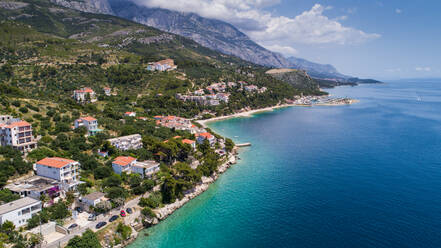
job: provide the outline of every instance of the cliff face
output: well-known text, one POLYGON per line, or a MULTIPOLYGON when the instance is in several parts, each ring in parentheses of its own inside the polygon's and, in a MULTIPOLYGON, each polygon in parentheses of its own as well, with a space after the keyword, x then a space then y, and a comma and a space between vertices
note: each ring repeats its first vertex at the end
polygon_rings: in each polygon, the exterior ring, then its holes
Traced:
POLYGON ((314 78, 344 82, 352 82, 356 81, 360 83, 365 82, 359 79, 355 80, 350 77, 340 73, 331 65, 319 64, 303 59, 294 57, 286 58, 280 54, 268 50, 254 42, 246 35, 229 23, 209 18, 205 18, 193 13, 186 13, 156 8, 151 8, 140 6, 129 0, 49 0, 52 2, 70 8, 86 12, 114 15, 165 31, 189 38, 206 47, 226 54, 236 56, 244 60, 257 64, 270 67, 281 68, 293 68, 307 71, 310 76, 314 78))
POLYGON ((110 0, 110 5, 117 16, 160 29, 160 30, 173 33, 190 38, 202 45, 211 49, 219 51, 226 54, 233 55, 254 63, 274 67, 286 67, 291 64, 281 55, 270 51, 253 42, 250 38, 233 26, 225 22, 217 20, 202 17, 192 13, 185 13, 163 9, 153 8, 149 8, 137 5, 130 1, 124 0, 110 0))
POLYGON ((103 14, 108 14, 112 15, 114 14, 107 0, 49 0, 53 3, 69 8, 74 9, 85 12, 103 14))

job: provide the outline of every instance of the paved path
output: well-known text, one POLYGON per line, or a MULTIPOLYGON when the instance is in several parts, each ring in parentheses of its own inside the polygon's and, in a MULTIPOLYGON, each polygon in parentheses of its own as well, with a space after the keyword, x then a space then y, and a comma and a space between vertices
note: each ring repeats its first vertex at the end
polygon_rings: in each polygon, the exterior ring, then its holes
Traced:
MULTIPOLYGON (((129 201, 122 207, 114 209, 105 215, 99 215, 95 221, 91 221, 85 226, 81 227, 76 230, 72 230, 70 234, 66 235, 59 239, 50 243, 43 243, 42 246, 44 248, 54 248, 59 247, 68 242, 72 238, 77 235, 81 235, 83 233, 88 229, 90 229, 95 232, 98 230, 94 227, 100 222, 103 221, 108 222, 109 218, 114 215, 120 215, 120 210, 130 208, 134 209, 138 204, 141 196, 139 196, 129 201)), ((134 211, 131 215, 127 215, 124 219, 124 223, 129 225, 134 222, 135 219, 140 216, 140 211, 134 211)))

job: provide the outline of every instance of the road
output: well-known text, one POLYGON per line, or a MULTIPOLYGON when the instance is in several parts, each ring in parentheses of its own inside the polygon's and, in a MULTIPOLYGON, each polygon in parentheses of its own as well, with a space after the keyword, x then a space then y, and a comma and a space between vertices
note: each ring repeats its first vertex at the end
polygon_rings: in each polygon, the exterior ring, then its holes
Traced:
MULTIPOLYGON (((72 238, 77 235, 81 235, 83 233, 88 229, 90 229, 95 232, 99 229, 94 228, 99 222, 103 221, 108 222, 109 218, 114 215, 120 215, 120 210, 130 208, 134 209, 134 207, 138 205, 141 196, 139 196, 129 201, 122 207, 114 209, 104 215, 99 215, 95 221, 91 221, 85 226, 80 227, 76 230, 72 230, 70 234, 63 236, 62 238, 47 244, 43 243, 42 246, 44 248, 54 248, 59 247, 68 242, 72 238)), ((133 211, 133 213, 124 217, 124 224, 129 225, 134 222, 134 220, 140 216, 140 211, 133 211)))

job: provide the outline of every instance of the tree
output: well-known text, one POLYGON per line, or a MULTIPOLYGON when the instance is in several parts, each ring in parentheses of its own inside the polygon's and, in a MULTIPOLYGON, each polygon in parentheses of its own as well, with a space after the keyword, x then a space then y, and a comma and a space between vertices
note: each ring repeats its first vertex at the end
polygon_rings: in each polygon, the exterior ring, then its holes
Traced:
POLYGON ((225 141, 225 148, 227 152, 231 152, 233 149, 235 145, 233 141, 229 138, 226 138, 225 141))
POLYGON ((164 181, 164 182, 161 187, 161 191, 163 200, 163 202, 168 204, 170 203, 174 203, 176 200, 175 190, 176 186, 176 180, 170 176, 168 176, 164 181))
POLYGON ((76 236, 70 240, 69 241, 67 246, 65 247, 70 248, 100 248, 102 247, 99 241, 97 236, 94 232, 89 229, 85 231, 81 237, 80 236, 76 236))
POLYGON ((130 238, 132 231, 131 227, 123 224, 121 223, 119 223, 117 227, 116 232, 120 234, 122 239, 124 240, 128 240, 126 239, 130 238))
POLYGON ((16 194, 14 194, 8 189, 4 189, 0 190, 0 201, 7 203, 16 200, 20 199, 20 196, 16 194))

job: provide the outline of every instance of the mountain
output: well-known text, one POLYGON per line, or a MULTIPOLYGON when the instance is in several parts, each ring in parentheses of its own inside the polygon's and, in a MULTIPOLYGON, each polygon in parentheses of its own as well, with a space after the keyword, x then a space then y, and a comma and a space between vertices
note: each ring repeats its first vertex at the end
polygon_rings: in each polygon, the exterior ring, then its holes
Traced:
POLYGON ((320 64, 312 62, 309 61, 304 59, 293 57, 289 57, 288 60, 292 65, 295 65, 295 69, 299 69, 307 71, 310 76, 317 78, 343 78, 341 79, 349 78, 349 76, 344 75, 338 72, 336 68, 333 66, 329 64, 320 64))
POLYGON ((103 14, 108 14, 112 15, 114 14, 107 0, 81 0, 77 1, 67 0, 52 0, 50 1, 54 3, 68 8, 79 10, 85 12, 103 14))
POLYGON ((234 55, 245 60, 253 62, 262 65, 273 67, 286 67, 291 64, 282 55, 270 51, 257 44, 247 36, 232 25, 225 22, 213 19, 205 18, 193 13, 186 13, 156 8, 150 8, 139 6, 128 0, 109 0, 112 9, 116 15, 140 23, 157 28, 164 31, 184 36, 192 39, 202 45, 229 55, 234 55))
POLYGON ((372 82, 341 74, 331 65, 325 65, 316 63, 303 59, 294 57, 286 58, 282 55, 271 51, 259 45, 253 41, 245 34, 232 25, 223 21, 202 17, 193 13, 187 13, 157 8, 150 8, 138 5, 131 0, 50 0, 63 6, 87 12, 111 14, 165 31, 183 36, 189 38, 206 47, 229 55, 233 55, 250 62, 269 67, 298 69, 307 71, 311 77, 319 79, 348 83, 356 83, 372 82))
POLYGON ((266 74, 270 75, 273 77, 285 82, 289 83, 295 87, 314 91, 315 90, 319 90, 319 86, 318 82, 309 76, 306 72, 302 70, 290 69, 271 69, 266 72, 266 74))

